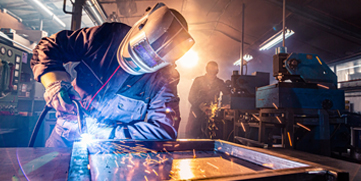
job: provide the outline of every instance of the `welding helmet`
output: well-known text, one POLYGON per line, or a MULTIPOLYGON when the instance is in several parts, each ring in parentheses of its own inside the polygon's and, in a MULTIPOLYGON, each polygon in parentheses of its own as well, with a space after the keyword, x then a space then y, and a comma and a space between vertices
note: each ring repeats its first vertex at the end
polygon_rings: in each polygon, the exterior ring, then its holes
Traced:
POLYGON ((157 3, 153 8, 149 9, 143 17, 132 27, 123 40, 118 49, 117 58, 120 65, 127 73, 134 75, 140 75, 146 73, 152 73, 168 65, 172 64, 186 53, 194 44, 194 40, 188 32, 187 23, 181 14, 175 10, 169 8, 162 3, 157 3))

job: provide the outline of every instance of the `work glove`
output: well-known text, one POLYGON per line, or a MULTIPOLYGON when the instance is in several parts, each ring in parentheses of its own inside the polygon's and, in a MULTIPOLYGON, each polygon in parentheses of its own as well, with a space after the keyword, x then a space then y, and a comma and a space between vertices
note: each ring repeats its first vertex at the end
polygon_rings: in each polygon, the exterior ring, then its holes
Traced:
POLYGON ((57 118, 61 117, 65 119, 69 119, 72 120, 76 119, 75 113, 76 109, 73 103, 72 104, 72 100, 76 100, 79 101, 81 100, 80 96, 74 89, 70 82, 62 81, 55 81, 48 86, 44 94, 44 98, 46 102, 47 106, 54 108, 57 112, 56 114, 57 118))

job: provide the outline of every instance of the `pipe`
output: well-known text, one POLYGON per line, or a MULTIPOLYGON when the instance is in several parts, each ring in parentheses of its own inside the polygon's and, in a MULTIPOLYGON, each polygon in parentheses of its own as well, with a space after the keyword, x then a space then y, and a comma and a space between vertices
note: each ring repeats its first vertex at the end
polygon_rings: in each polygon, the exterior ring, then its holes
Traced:
POLYGON ((16 44, 23 48, 29 52, 32 52, 32 49, 31 49, 26 46, 22 44, 17 42, 14 40, 10 38, 5 34, 2 32, 0 32, 0 37, 2 37, 7 40, 11 41, 11 42, 16 44))

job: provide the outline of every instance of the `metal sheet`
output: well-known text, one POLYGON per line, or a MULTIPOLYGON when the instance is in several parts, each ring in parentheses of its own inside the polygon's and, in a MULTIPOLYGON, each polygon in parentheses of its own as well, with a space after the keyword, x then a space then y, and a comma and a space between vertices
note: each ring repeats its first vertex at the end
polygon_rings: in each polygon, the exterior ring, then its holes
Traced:
POLYGON ((158 180, 210 179, 233 180, 258 179, 265 179, 271 180, 276 177, 291 179, 298 178, 317 179, 330 177, 337 178, 337 171, 330 171, 321 167, 316 167, 311 164, 292 160, 249 149, 240 145, 218 140, 196 140, 148 141, 98 140, 87 145, 88 152, 84 153, 84 148, 82 143, 75 143, 74 145, 69 174, 69 180, 158 180), (86 174, 89 170, 90 168, 90 175, 86 174))

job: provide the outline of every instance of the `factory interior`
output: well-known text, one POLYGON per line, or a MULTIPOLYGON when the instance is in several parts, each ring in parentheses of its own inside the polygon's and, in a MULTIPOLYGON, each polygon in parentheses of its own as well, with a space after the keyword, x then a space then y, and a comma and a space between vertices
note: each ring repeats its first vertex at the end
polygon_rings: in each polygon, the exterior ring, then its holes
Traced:
MULTIPOLYGON (((0 0, 0 180, 138 180, 330 180, 361 180, 361 1, 349 0, 161 0, 0 0), (52 41, 46 38, 66 29, 70 32, 111 23, 121 23, 143 31, 137 22, 148 13, 158 12, 164 8, 178 11, 186 20, 188 32, 194 44, 171 66, 179 72, 179 77, 169 84, 176 84, 177 110, 166 108, 164 114, 175 116, 172 128, 176 136, 138 139, 130 135, 130 139, 117 139, 115 128, 110 132, 116 136, 96 137, 91 140, 77 139, 68 147, 49 146, 47 141, 58 127, 60 118, 52 103, 47 100, 49 85, 37 81, 40 66, 53 66, 40 59, 53 47, 75 50, 75 45, 60 45, 61 38, 52 41), (194 105, 191 100, 195 95, 199 100, 210 93, 200 91, 192 94, 194 87, 202 88, 199 78, 209 74, 209 62, 215 62, 218 67, 218 77, 227 91, 217 91, 211 102, 194 105), (51 43, 52 47, 43 47, 45 38, 51 43), (201 136, 194 136, 193 130, 199 130, 201 136), (204 121, 196 124, 190 121, 204 121)), ((99 89, 86 107, 81 101, 65 102, 74 107, 76 133, 92 132, 85 114, 93 98, 103 93, 103 86, 107 91, 112 77, 122 64, 117 55, 114 61, 120 64, 112 67, 104 62, 111 72, 104 73, 109 79, 101 77, 99 89)), ((73 81, 69 86, 79 83, 81 74, 87 69, 96 74, 99 69, 92 70, 83 58, 75 59, 61 64, 73 81)), ((152 123, 153 107, 148 104, 141 122, 155 126, 166 123, 152 123)), ((126 121, 124 129, 133 130, 132 123, 126 121)), ((100 46, 111 47, 104 38, 100 46)), ((126 116, 132 120, 135 113, 130 113, 126 116)), ((150 134, 163 134, 149 129, 150 134)), ((148 82, 138 89, 147 89, 148 82)), ((118 114, 114 111, 99 114, 118 114)), ((104 56, 100 53, 93 58, 104 56)), ((62 94, 63 86, 57 93, 62 94)), ((175 14, 170 13, 181 23, 175 14)), ((43 78, 49 73, 42 73, 43 78)), ((122 124, 118 119, 117 125, 122 124)))

